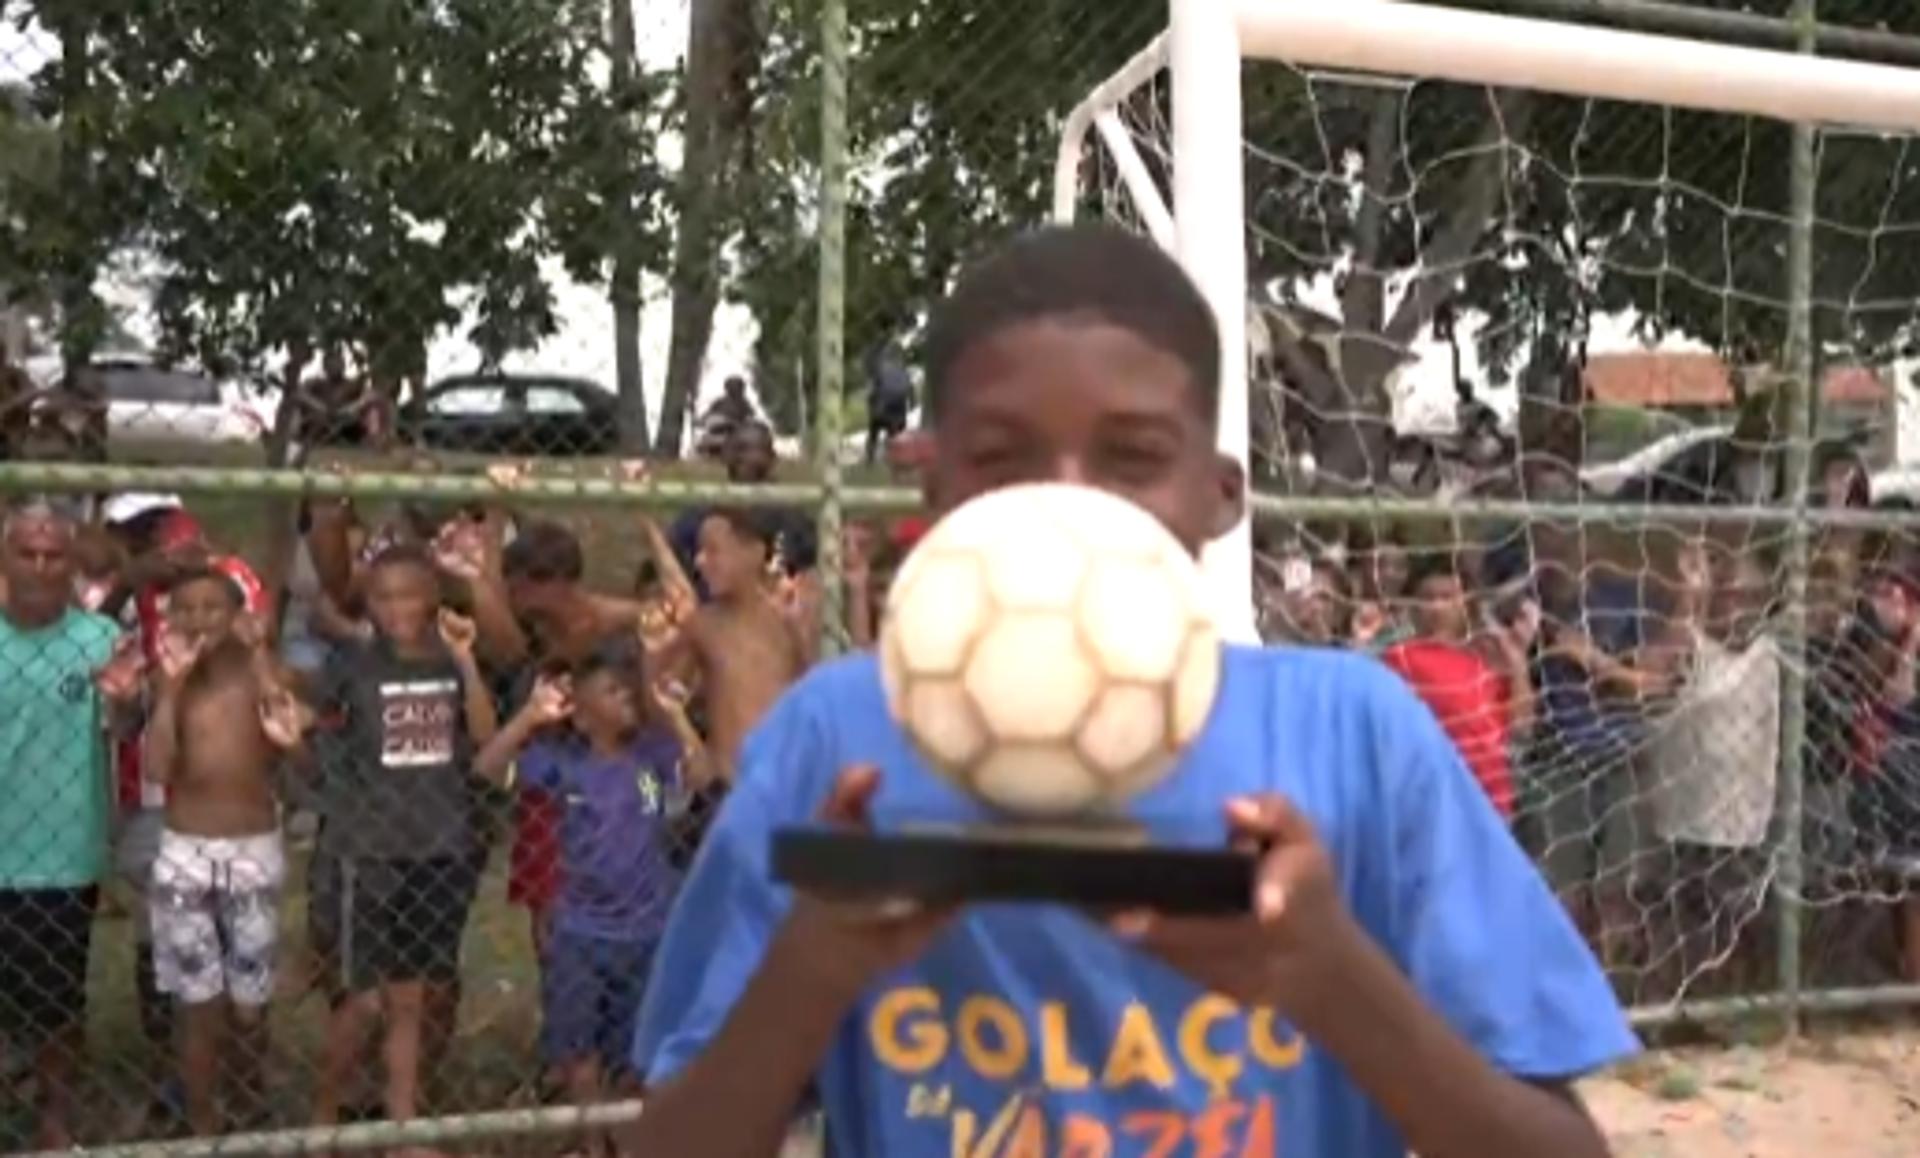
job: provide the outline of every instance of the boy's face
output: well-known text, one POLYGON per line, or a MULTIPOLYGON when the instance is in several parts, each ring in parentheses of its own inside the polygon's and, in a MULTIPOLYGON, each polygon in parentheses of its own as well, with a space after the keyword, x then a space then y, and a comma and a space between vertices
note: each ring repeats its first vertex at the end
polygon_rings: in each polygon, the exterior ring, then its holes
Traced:
POLYGON ((1062 482, 1100 488, 1128 499, 1154 515, 1191 553, 1232 528, 1242 515, 1244 477, 1238 465, 1216 451, 1213 425, 1203 412, 1196 385, 1180 360, 1123 329, 1106 323, 1043 319, 1002 329, 964 349, 952 365, 925 482, 929 504, 941 513, 985 492, 1021 483, 1062 482))
POLYGON ((387 638, 396 642, 411 644, 426 638, 438 609, 439 597, 437 577, 424 567, 410 563, 396 563, 374 569, 370 575, 367 595, 368 613, 378 631, 387 638))
POLYGON ((223 638, 230 633, 241 608, 237 595, 225 581, 208 578, 181 585, 170 594, 167 601, 166 619, 169 626, 197 644, 223 638))
POLYGON ((1415 600, 1413 612, 1417 629, 1421 635, 1450 640, 1463 639, 1469 633, 1471 622, 1465 590, 1459 578, 1452 575, 1432 575, 1424 578, 1413 593, 1415 600))
POLYGON ((765 553, 760 546, 739 534, 730 523, 720 517, 708 517, 701 526, 695 563, 709 590, 716 596, 724 596, 749 589, 759 578, 766 565, 765 553))
POLYGON ((631 683, 619 673, 611 669, 602 669, 575 683, 573 696, 575 721, 582 731, 592 734, 625 734, 638 725, 638 711, 631 683))

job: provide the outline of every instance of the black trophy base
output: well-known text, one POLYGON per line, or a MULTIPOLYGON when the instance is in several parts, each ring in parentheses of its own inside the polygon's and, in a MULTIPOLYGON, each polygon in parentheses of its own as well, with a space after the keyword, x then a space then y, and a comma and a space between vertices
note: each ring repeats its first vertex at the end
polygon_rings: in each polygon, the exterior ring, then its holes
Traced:
POLYGON ((908 898, 936 905, 999 901, 1055 903, 1100 910, 1150 909, 1188 914, 1244 913, 1251 909, 1255 857, 1243 852, 1152 844, 1136 828, 984 824, 955 828, 905 829, 884 834, 827 826, 782 829, 772 836, 772 873, 779 882, 819 895, 848 899, 908 898))

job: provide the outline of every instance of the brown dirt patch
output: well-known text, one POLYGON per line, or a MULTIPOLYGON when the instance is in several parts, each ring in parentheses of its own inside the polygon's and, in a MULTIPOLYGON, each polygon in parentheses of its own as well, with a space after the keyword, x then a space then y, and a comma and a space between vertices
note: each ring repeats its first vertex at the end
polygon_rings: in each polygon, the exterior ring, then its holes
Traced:
POLYGON ((1590 1106, 1607 1129, 1620 1158, 1800 1158, 1812 1155, 1852 1158, 1911 1158, 1920 1148, 1920 1032, 1904 1030, 1810 1039, 1788 1046, 1685 1049, 1660 1052, 1582 1088, 1590 1106))

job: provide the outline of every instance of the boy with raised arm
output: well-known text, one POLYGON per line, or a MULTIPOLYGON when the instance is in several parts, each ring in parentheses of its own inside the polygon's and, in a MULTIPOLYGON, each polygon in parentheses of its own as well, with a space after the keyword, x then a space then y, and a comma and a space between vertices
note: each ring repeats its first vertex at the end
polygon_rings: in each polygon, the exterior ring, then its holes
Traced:
POLYGON ((200 1137, 224 1132, 218 1102, 222 1054, 230 1060, 234 1090, 254 1113, 261 1107, 266 1028, 265 1011, 273 993, 279 936, 279 901, 286 870, 274 778, 283 753, 298 745, 310 718, 258 638, 248 643, 235 633, 246 595, 227 574, 208 568, 180 573, 168 588, 166 632, 160 638, 144 764, 147 777, 166 790, 165 820, 147 887, 157 985, 177 1006, 176 1038, 188 1125, 200 1137), (236 1035, 230 1045, 224 1038, 230 1021, 236 1035))
MULTIPOLYGON (((898 1157, 992 1153, 1284 1155, 1305 1158, 1599 1158, 1608 1146, 1571 1087, 1576 1078, 1633 1052, 1636 1043, 1602 973, 1429 712, 1378 662, 1338 651, 1227 647, 1211 717, 1175 770, 1131 805, 1136 814, 1258 847, 1249 913, 1211 919, 1142 912, 1111 919, 1055 905, 994 905, 935 912, 898 900, 872 906, 795 893, 772 881, 768 850, 774 830, 819 819, 879 827, 970 818, 970 805, 924 767, 888 713, 874 657, 856 654, 815 670, 780 701, 747 744, 736 781, 671 917, 634 1048, 651 1096, 628 1141, 633 1155, 759 1158, 777 1152, 807 1083, 818 1079, 832 1154, 898 1157)), ((1241 517, 1241 471, 1216 449, 1221 340, 1210 308, 1180 268, 1150 241, 1103 227, 1032 234, 966 274, 929 323, 926 371, 935 445, 925 484, 934 511, 1011 484, 1058 480, 1108 489, 1152 513, 1194 553, 1241 517)))
POLYGON ((506 788, 539 790, 558 802, 562 873, 542 975, 542 1060, 559 1072, 574 1102, 585 1106, 604 1098, 611 1084, 632 1085, 628 1056, 644 987, 680 877, 668 859, 663 821, 668 799, 680 786, 683 750, 670 731, 648 724, 635 693, 640 679, 624 649, 608 646, 572 666, 569 676, 541 679, 520 710, 481 751, 475 763, 477 774, 506 788))
POLYGON ((786 688, 806 670, 811 649, 795 619, 781 607, 770 572, 773 544, 769 533, 757 515, 727 507, 708 514, 701 524, 696 564, 709 589, 710 601, 699 606, 661 648, 658 663, 669 678, 680 678, 696 686, 706 709, 709 744, 722 780, 732 781, 746 736, 786 688))
POLYGON ((440 582, 433 558, 418 546, 390 546, 371 561, 366 577, 366 608, 375 632, 371 641, 349 643, 336 652, 321 676, 316 700, 333 730, 333 761, 322 771, 325 820, 322 836, 340 871, 336 920, 343 995, 331 1014, 313 1114, 318 1126, 338 1123, 344 1086, 362 1060, 366 1035, 374 1021, 384 1016, 385 1109, 389 1121, 410 1119, 419 1113, 425 1007, 456 984, 466 919, 475 890, 474 819, 468 779, 475 747, 490 741, 497 726, 493 698, 474 656, 475 624, 440 608, 440 582))

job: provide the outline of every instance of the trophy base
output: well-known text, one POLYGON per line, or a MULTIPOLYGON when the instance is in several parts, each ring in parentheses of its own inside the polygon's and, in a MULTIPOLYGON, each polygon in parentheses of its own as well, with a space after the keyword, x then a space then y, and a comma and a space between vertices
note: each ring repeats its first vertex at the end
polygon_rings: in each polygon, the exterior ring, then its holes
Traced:
POLYGON ((961 827, 905 829, 884 834, 834 827, 786 828, 773 834, 772 871, 776 881, 819 895, 851 899, 905 898, 936 905, 985 902, 1041 902, 1101 910, 1149 909, 1186 914, 1239 914, 1250 910, 1256 858, 1244 852, 1153 844, 1136 826, 1096 825, 981 824, 961 827))

